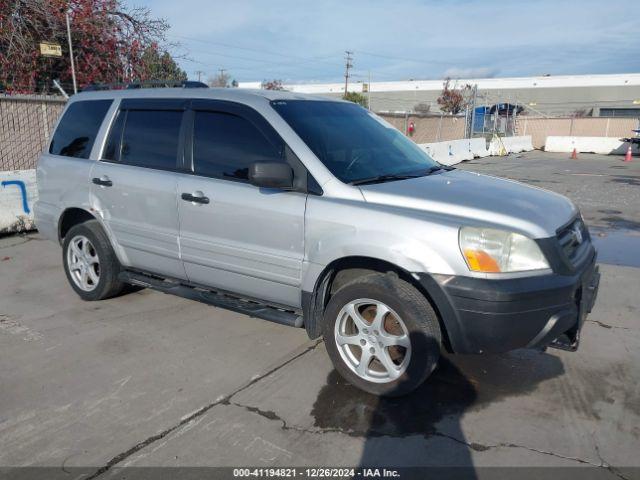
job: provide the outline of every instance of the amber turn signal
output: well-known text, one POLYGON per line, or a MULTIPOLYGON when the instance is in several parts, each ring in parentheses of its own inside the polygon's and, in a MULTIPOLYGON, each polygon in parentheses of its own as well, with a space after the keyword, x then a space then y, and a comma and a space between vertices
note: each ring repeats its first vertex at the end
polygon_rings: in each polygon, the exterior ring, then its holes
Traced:
POLYGON ((485 252, 480 250, 465 249, 464 254, 470 270, 480 272, 490 273, 501 272, 499 265, 492 257, 485 252))

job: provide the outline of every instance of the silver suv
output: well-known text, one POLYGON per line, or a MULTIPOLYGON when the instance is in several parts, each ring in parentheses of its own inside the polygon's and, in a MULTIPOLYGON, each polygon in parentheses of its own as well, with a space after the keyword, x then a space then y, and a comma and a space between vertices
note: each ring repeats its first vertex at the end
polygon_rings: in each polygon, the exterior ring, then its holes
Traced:
POLYGON ((413 142, 372 113, 352 103, 285 92, 220 89, 173 88, 86 92, 73 96, 59 122, 48 151, 41 156, 38 167, 39 200, 35 206, 36 224, 43 235, 62 244, 64 269, 72 287, 83 300, 100 300, 120 294, 128 283, 160 290, 286 325, 305 328, 310 338, 322 337, 337 371, 358 388, 379 395, 402 395, 418 387, 435 368, 441 349, 457 353, 482 353, 551 346, 572 350, 578 347, 580 328, 595 299, 599 278, 594 247, 577 208, 564 196, 511 181, 462 171, 438 164, 413 142))

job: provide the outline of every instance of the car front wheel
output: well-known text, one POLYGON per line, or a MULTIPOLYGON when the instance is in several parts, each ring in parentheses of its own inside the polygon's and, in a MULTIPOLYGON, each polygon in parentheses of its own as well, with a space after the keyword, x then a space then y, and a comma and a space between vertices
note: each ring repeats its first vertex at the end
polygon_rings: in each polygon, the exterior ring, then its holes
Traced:
POLYGON ((337 371, 351 383, 357 387, 372 394, 386 396, 397 396, 406 394, 418 387, 436 367, 440 352, 441 334, 437 317, 428 300, 412 285, 393 274, 373 274, 356 279, 340 288, 331 298, 324 314, 324 338, 327 350, 337 371))

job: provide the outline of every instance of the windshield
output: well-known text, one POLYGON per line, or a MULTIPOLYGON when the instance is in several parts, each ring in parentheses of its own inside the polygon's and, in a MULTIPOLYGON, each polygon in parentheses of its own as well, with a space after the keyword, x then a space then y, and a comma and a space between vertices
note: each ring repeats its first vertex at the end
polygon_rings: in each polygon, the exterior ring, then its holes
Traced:
POLYGON ((365 109, 355 104, 329 101, 301 100, 271 101, 274 108, 332 173, 343 182, 352 183, 380 176, 410 176, 428 172, 439 165, 431 157, 413 142, 396 129, 365 109))

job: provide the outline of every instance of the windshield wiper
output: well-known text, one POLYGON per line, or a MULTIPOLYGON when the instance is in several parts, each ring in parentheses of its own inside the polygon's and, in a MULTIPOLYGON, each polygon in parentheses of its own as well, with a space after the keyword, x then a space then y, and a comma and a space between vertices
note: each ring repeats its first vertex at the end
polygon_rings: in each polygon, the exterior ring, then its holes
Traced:
POLYGON ((415 178, 429 175, 434 172, 443 169, 439 166, 433 166, 426 170, 417 173, 405 174, 388 174, 362 179, 356 180, 348 183, 352 185, 361 185, 377 183, 415 178))

